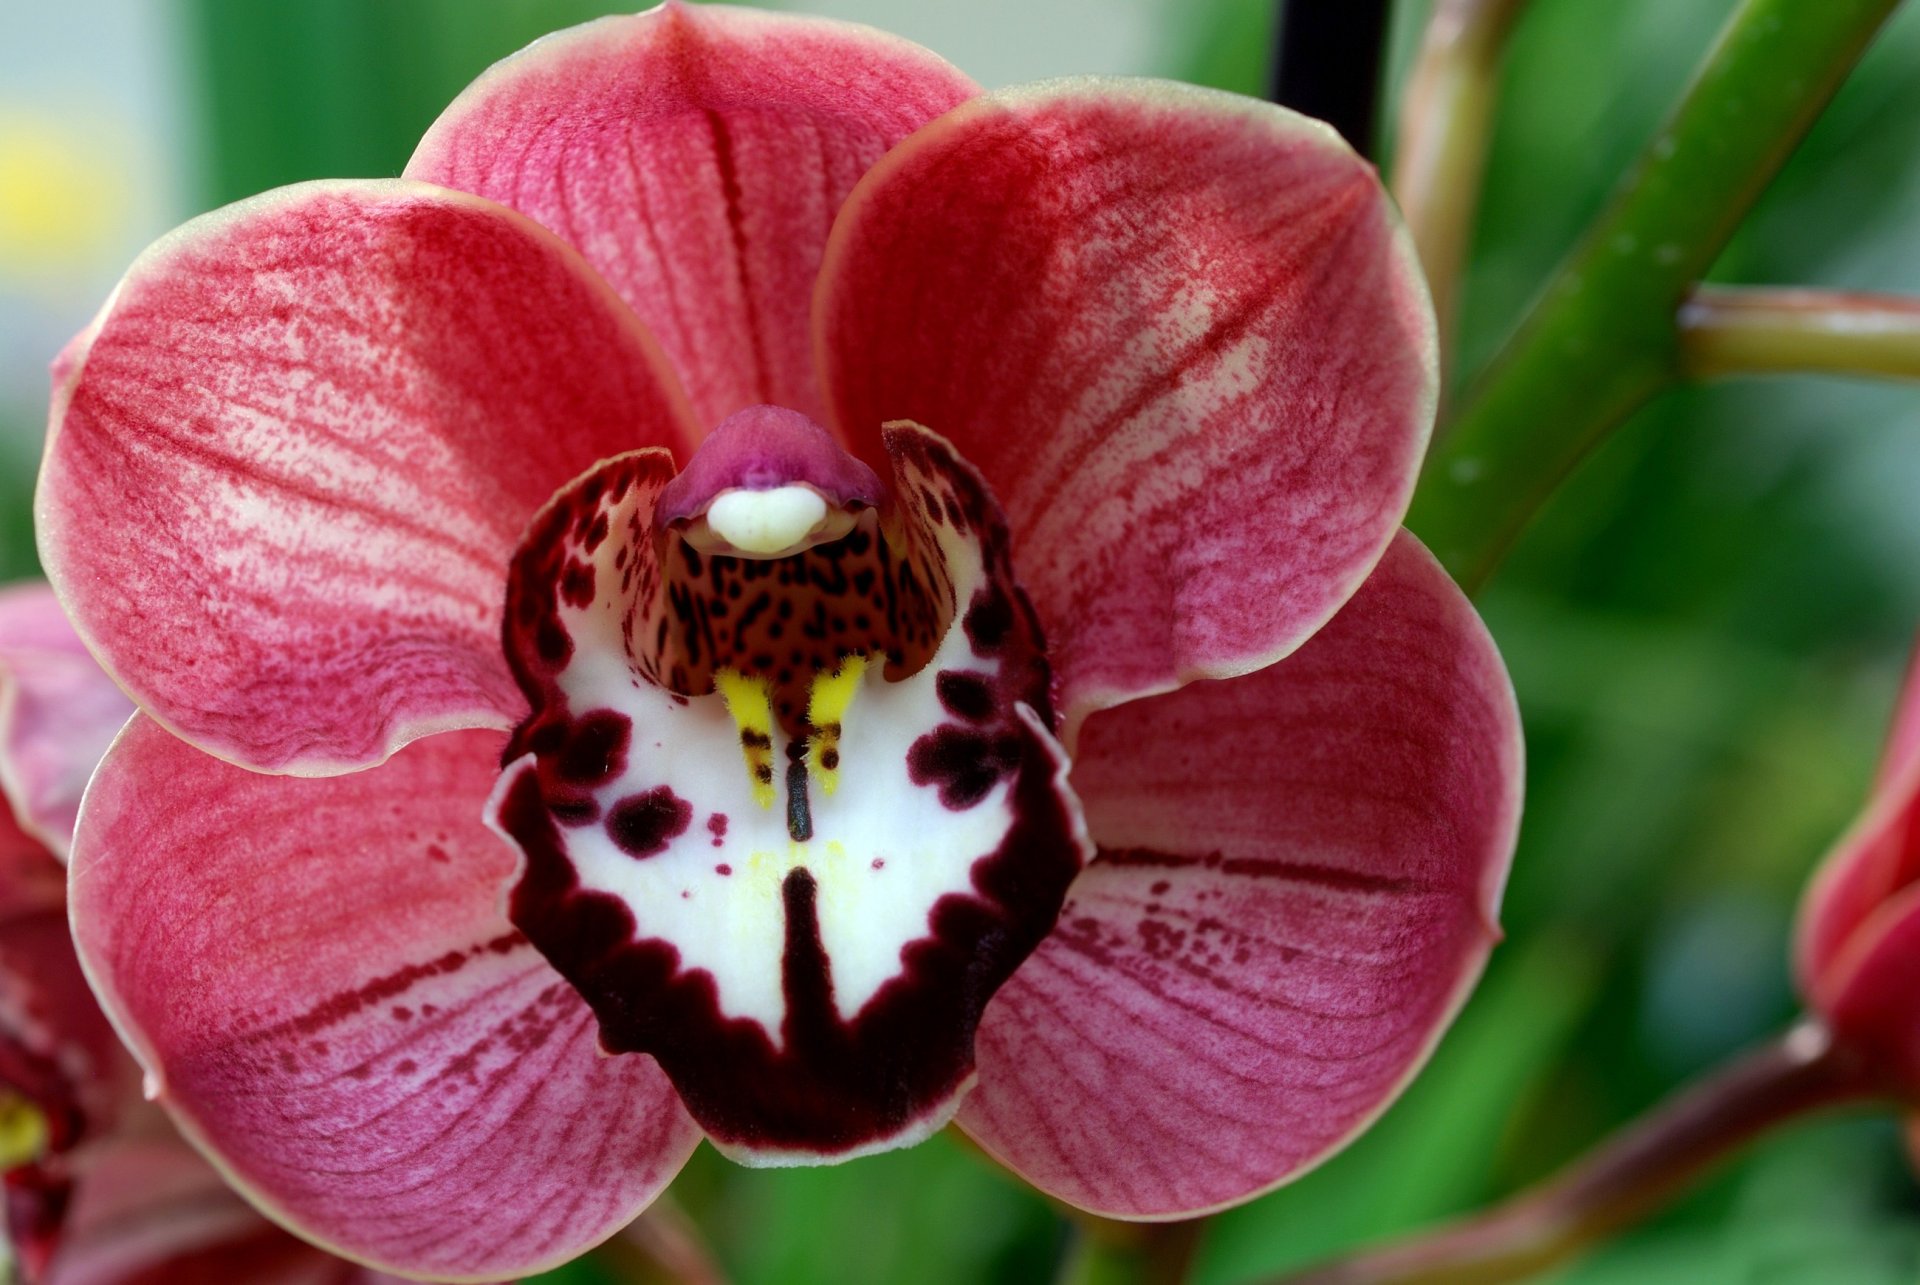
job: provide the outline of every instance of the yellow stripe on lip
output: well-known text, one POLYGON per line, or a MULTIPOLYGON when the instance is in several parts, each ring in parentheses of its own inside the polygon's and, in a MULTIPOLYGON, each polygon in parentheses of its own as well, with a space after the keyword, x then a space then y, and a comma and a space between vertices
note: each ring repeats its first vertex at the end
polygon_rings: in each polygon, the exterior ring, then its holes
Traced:
POLYGON ((834 673, 815 675, 811 689, 808 720, 814 732, 809 749, 809 767, 827 795, 834 793, 839 781, 839 742, 844 719, 857 693, 868 663, 867 656, 854 655, 845 657, 834 673))
POLYGON ((753 798, 762 808, 771 808, 776 798, 773 746, 773 716, 769 688, 765 678, 745 675, 732 668, 723 668, 714 674, 714 683, 738 729, 743 757, 752 780, 753 798))

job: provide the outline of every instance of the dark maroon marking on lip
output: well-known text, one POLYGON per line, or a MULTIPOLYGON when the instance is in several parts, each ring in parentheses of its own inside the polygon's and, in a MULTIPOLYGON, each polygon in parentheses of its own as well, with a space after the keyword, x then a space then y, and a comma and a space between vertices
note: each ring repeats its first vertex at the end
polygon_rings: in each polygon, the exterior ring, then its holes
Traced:
POLYGON ((644 858, 656 855, 666 850, 671 841, 689 828, 693 810, 691 804, 677 795, 670 787, 662 785, 624 798, 615 804, 607 816, 606 829, 615 844, 630 856, 644 858))
POLYGON ((989 587, 984 589, 970 606, 962 622, 969 640, 978 652, 989 655, 996 653, 1014 626, 1014 612, 1006 597, 995 589, 989 587))
POLYGON ((721 863, 714 867, 715 873, 723 877, 731 876, 732 872, 731 864, 721 863))
POLYGON ((723 846, 725 836, 728 830, 729 820, 726 814, 717 812, 710 815, 707 821, 707 828, 712 837, 712 846, 717 847, 723 846))
POLYGON ((1024 726, 1027 743, 1011 791, 1013 822, 998 849, 974 863, 972 891, 942 896, 929 913, 929 933, 902 950, 902 969, 847 1023, 831 1005, 831 981, 820 945, 811 876, 790 875, 782 889, 787 912, 784 984, 789 1010, 778 1048, 757 1022, 723 1015, 711 973, 683 968, 674 946, 659 939, 638 938, 634 915, 619 898, 580 888, 560 831, 544 807, 533 772, 524 772, 507 787, 499 821, 527 856, 522 878, 510 895, 510 915, 599 1016, 603 1045, 612 1052, 648 1052, 661 1062, 695 1119, 714 1138, 737 1145, 835 1154, 893 1134, 948 1098, 972 1070, 974 1033, 987 1000, 1049 933, 1079 862, 1070 807, 1054 789, 1052 757, 1024 726))
POLYGON ((587 786, 599 785, 614 778, 625 770, 632 729, 631 719, 615 711, 602 709, 588 712, 573 723, 564 746, 557 757, 554 774, 567 782, 587 786))
POLYGON ((886 863, 884 857, 874 857, 871 862, 871 869, 876 871, 884 868, 886 863))
POLYGON ((592 604, 596 592, 596 573, 592 562, 570 561, 563 572, 560 584, 560 599, 575 608, 584 609, 592 604))
POLYGON ((980 803, 997 783, 1019 768, 1020 742, 1008 734, 993 734, 944 724, 918 738, 910 747, 907 760, 909 777, 916 785, 936 785, 943 805, 953 811, 965 811, 980 803))
POLYGON ((943 670, 936 676, 936 692, 946 710, 954 716, 975 723, 988 721, 996 711, 994 694, 986 676, 978 673, 958 670, 943 670))

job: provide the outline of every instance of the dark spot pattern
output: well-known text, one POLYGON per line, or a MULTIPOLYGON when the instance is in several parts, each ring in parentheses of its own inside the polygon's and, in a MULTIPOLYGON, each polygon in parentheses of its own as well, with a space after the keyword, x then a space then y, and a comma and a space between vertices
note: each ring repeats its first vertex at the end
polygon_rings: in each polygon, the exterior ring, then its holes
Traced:
POLYGON ((606 821, 606 831, 621 850, 637 858, 651 857, 665 851, 670 842, 688 829, 693 815, 692 805, 665 785, 623 798, 609 810, 606 821))

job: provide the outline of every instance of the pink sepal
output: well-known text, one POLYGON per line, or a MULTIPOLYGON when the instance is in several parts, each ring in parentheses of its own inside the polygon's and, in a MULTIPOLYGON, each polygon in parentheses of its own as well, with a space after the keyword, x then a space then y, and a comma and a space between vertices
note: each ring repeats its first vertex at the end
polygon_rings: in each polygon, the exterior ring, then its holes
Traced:
POLYGON ((1243 1201, 1306 1170, 1366 1128, 1420 1067, 1478 975, 1498 932, 1495 916, 1516 836, 1522 776, 1518 713, 1500 656, 1469 605, 1426 551, 1404 534, 1342 613, 1293 656, 1259 673, 1122 706, 1089 719, 1073 776, 1102 856, 1075 883, 1055 933, 989 1006, 978 1039, 979 1082, 958 1120, 986 1149, 1045 1192, 1102 1215, 1148 1219, 1191 1216, 1243 1201))
POLYGON ((249 1198, 283 1224, 342 1255, 419 1276, 493 1279, 541 1270, 571 1258, 626 1223, 666 1184, 699 1137, 658 1068, 647 1058, 601 1056, 587 1007, 505 921, 498 904, 515 858, 478 820, 504 738, 488 732, 453 733, 420 740, 374 770, 311 780, 250 773, 200 753, 139 716, 109 751, 83 809, 69 884, 79 945, 95 989, 177 1124, 249 1198))
POLYGON ((776 403, 825 422, 808 330, 808 305, 827 236, 845 195, 882 154, 912 131, 978 92, 970 80, 935 54, 896 37, 855 24, 720 6, 670 3, 638 15, 607 18, 548 37, 492 68, 449 107, 422 140, 406 175, 486 196, 525 212, 579 248, 655 333, 685 380, 700 421, 709 427, 749 404, 776 403))

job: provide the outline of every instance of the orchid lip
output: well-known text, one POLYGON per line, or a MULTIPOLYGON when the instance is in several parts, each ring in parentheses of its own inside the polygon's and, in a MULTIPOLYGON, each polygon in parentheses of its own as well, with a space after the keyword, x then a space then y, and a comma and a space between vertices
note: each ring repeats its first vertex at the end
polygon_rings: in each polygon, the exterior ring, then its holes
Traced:
POLYGON ((488 816, 525 856, 508 914, 597 1012, 605 1049, 653 1054, 718 1147, 745 1163, 786 1164, 856 1155, 915 1142, 949 1118, 973 1083, 973 1032, 990 996, 1049 931, 1087 849, 1051 725, 1050 676, 1037 623, 1014 581, 1003 522, 979 478, 935 435, 905 424, 890 431, 893 483, 888 488, 802 416, 761 406, 728 420, 676 476, 662 451, 607 460, 558 494, 530 529, 509 577, 507 652, 533 712, 515 735, 488 816))

